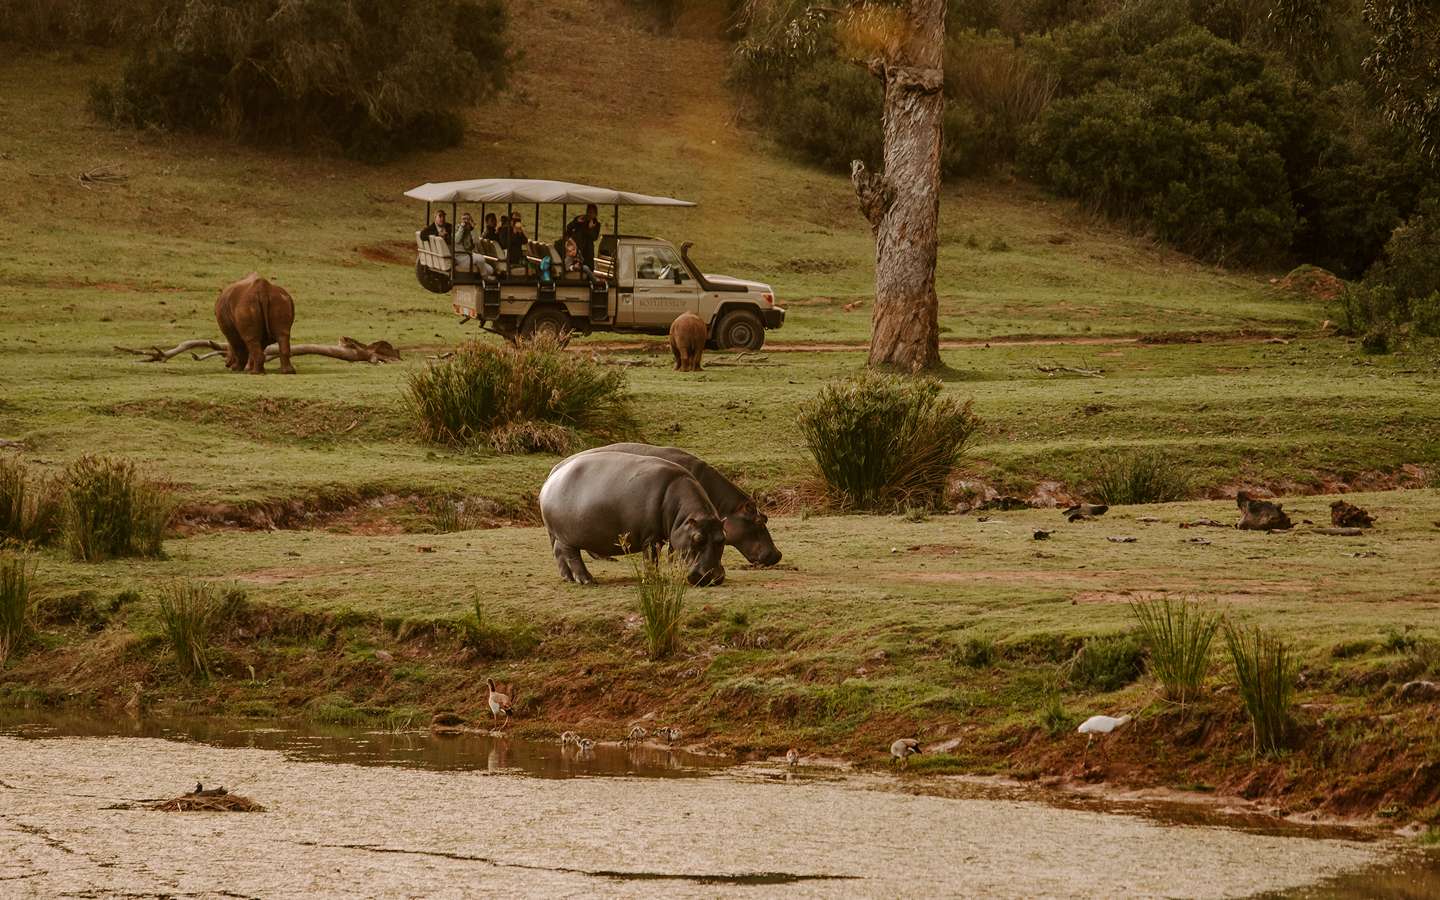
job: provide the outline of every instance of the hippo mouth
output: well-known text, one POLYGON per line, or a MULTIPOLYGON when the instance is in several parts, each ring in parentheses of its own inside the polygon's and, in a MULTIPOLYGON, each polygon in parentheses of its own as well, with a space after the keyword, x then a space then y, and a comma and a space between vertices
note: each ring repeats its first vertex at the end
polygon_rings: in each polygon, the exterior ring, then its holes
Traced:
POLYGON ((688 582, 693 586, 701 587, 718 586, 724 583, 725 577, 724 567, 718 567, 705 572, 691 571, 687 577, 688 582))

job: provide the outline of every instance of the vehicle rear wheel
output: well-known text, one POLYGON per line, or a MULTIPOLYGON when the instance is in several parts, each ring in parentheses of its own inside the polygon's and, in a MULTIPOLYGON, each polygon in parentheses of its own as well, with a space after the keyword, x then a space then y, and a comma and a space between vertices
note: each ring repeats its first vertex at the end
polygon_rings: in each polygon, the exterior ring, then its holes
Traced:
POLYGON ((530 341, 536 338, 543 338, 563 343, 572 329, 571 318, 563 308, 547 306, 533 309, 525 318, 521 325, 520 336, 530 341))
POLYGON ((765 329, 759 316, 751 310, 740 309, 727 312, 720 320, 715 330, 715 340, 720 349, 736 349, 756 351, 762 348, 765 340, 765 329))

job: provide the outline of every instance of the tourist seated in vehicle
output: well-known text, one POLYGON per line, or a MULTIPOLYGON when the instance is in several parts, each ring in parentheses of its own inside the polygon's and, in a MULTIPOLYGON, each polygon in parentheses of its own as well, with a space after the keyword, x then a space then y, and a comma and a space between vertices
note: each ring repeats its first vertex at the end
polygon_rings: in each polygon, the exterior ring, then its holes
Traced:
MULTIPOLYGON (((511 217, 511 222, 508 234, 508 243, 501 241, 507 252, 507 261, 512 266, 518 265, 523 267, 526 263, 526 251, 529 240, 519 213, 514 213, 511 217)), ((501 234, 507 234, 503 228, 501 234)))
POLYGON ((466 212, 462 214, 460 227, 454 245, 454 263, 456 272, 480 273, 486 275, 493 275, 493 267, 487 262, 479 245, 480 237, 476 234, 475 223, 470 213, 466 212))
POLYGON ((601 236, 601 224, 598 217, 598 207, 594 204, 588 204, 584 215, 577 215, 566 227, 565 236, 574 240, 585 265, 593 270, 595 243, 601 236))
POLYGON ((429 224, 421 231, 420 236, 422 240, 427 240, 431 237, 440 236, 447 244, 451 243, 453 232, 452 226, 447 220, 446 213, 442 210, 436 210, 433 222, 429 224))
POLYGON ((498 240, 497 218, 495 213, 489 213, 485 217, 484 224, 483 239, 493 240, 498 240))
POLYGON ((587 279, 593 275, 593 270, 585 261, 580 253, 575 240, 567 237, 564 244, 565 250, 563 260, 563 271, 567 274, 574 272, 583 273, 587 279))

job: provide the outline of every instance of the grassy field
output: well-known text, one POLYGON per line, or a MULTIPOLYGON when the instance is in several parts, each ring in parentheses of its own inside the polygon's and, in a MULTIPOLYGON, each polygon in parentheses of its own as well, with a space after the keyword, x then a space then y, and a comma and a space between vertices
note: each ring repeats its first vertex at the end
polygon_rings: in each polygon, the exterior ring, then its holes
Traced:
MULTIPOLYGON (((1440 797, 1388 780, 1363 797, 1330 802, 1365 772, 1370 756, 1331 760, 1367 740, 1387 752, 1387 779, 1439 746, 1434 724, 1393 701, 1394 683, 1438 669, 1440 421, 1440 356, 1428 345, 1377 358, 1322 330, 1324 305, 1270 288, 1269 276, 1207 268, 1011 182, 950 184, 942 201, 941 295, 946 391, 972 400, 985 425, 963 478, 1007 492, 1081 493, 1099 460, 1111 449, 1159 449, 1191 482, 1190 503, 1118 509, 1099 521, 1066 527, 1054 510, 906 519, 821 514, 795 414, 825 381, 860 370, 868 327, 870 286, 873 248, 845 177, 800 166, 741 126, 722 87, 723 47, 710 39, 652 36, 618 7, 596 28, 585 3, 551 4, 514 3, 517 23, 542 14, 573 24, 530 46, 513 92, 472 116, 465 147, 370 168, 317 153, 281 156, 208 138, 106 131, 84 115, 86 80, 115 74, 120 59, 103 54, 3 56, 0 89, 0 434, 27 462, 53 471, 86 452, 125 454, 177 488, 192 523, 161 560, 71 564, 56 550, 38 555, 42 647, 0 672, 0 703, 121 703, 135 680, 161 706, 373 722, 431 712, 438 703, 477 713, 486 671, 520 683, 524 726, 536 733, 578 721, 606 730, 653 711, 723 748, 835 750, 863 758, 901 731, 970 742, 939 765, 1034 774, 1067 772, 1073 743, 1042 725, 1096 712, 1145 710, 1137 737, 1119 749, 1110 778, 1243 789, 1253 771, 1235 697, 1219 693, 1200 717, 1220 724, 1193 743, 1146 679, 1109 694, 1066 683, 1064 671, 1086 639, 1131 629, 1128 599, 1159 594, 1212 600, 1230 615, 1274 628, 1298 643, 1306 668, 1303 721, 1318 737, 1286 764, 1331 794, 1299 798, 1299 781, 1254 788, 1314 807, 1368 811, 1397 798, 1427 817, 1440 797), (423 213, 400 192, 422 182, 495 175, 587 181, 699 200, 698 209, 626 218, 625 228, 694 240, 706 268, 772 281, 791 317, 758 358, 713 354, 703 375, 673 374, 661 342, 600 335, 573 344, 627 370, 646 438, 694 450, 770 501, 784 566, 752 571, 734 555, 725 587, 693 592, 680 657, 651 664, 640 654, 627 566, 600 562, 593 591, 561 585, 541 531, 523 526, 430 535, 423 497, 477 500, 492 520, 526 519, 553 457, 461 453, 420 444, 402 401, 407 375, 472 333, 415 283, 406 249, 423 213), (297 378, 231 376, 217 360, 141 364, 117 350, 215 336, 212 301, 224 283, 253 269, 274 277, 298 298, 297 341, 391 340, 406 358, 375 368, 300 356, 297 378), (1176 528, 1199 515, 1230 520, 1237 486, 1296 493, 1416 487, 1352 497, 1381 519, 1365 538, 1176 528), (157 632, 156 597, 175 578, 239 586, 250 610, 217 637, 220 677, 198 688, 178 678, 157 632), (466 650, 464 621, 477 603, 502 636, 531 632, 539 647, 515 660, 466 650), (285 507, 292 530, 237 530, 207 507, 285 507), (105 163, 129 176, 120 186, 85 188, 76 176, 105 163), (1204 335, 1200 343, 1134 341, 1139 335, 1204 335), (1046 374, 1055 365, 1100 370, 1100 378, 1046 374), (994 659, 977 666, 964 648, 992 643, 994 659), (1060 528, 1048 543, 1030 540, 1039 526, 1060 528)), ((1326 524, 1328 497, 1288 499, 1291 515, 1326 524)))

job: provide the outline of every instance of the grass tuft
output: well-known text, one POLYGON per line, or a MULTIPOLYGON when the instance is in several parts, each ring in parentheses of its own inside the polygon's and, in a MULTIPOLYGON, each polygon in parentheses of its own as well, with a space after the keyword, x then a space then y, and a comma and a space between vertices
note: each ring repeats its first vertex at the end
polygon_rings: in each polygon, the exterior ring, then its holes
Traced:
POLYGON ((1166 699, 1183 704, 1198 697, 1210 665, 1210 647, 1222 620, 1219 614, 1194 602, 1161 597, 1131 603, 1131 609, 1137 620, 1150 653, 1150 666, 1152 673, 1161 684, 1166 699))
POLYGON ((0 669, 4 666, 11 653, 18 650, 29 634, 31 623, 30 594, 34 565, 27 566, 27 556, 5 554, 0 556, 0 669))
POLYGON ((214 629, 227 603, 210 584, 195 582, 177 582, 167 587, 160 596, 158 607, 163 636, 172 648, 179 671, 188 679, 203 680, 211 675, 210 642, 214 629))
POLYGON ((828 384, 801 411, 801 426, 806 442, 833 499, 846 508, 888 512, 908 508, 934 508, 943 501, 948 481, 980 423, 968 402, 941 396, 939 381, 867 372, 828 384))
POLYGON ((37 545, 49 544, 59 533, 61 505, 59 487, 53 478, 32 473, 22 461, 8 456, 0 456, 0 541, 6 540, 37 545))
POLYGON ((1158 451, 1114 451, 1102 456, 1092 472, 1090 480, 1090 494, 1099 502, 1109 505, 1126 505, 1160 503, 1184 499, 1192 489, 1189 480, 1170 458, 1158 451))
POLYGON ((677 646, 685 594, 689 586, 686 570, 674 562, 651 558, 645 553, 631 555, 631 562, 637 578, 638 603, 646 645, 650 658, 656 660, 669 656, 677 646))
POLYGON ((995 641, 991 637, 981 636, 970 636, 951 651, 950 658, 953 663, 963 667, 977 669, 988 668, 994 665, 998 657, 995 641))
POLYGON ((76 560, 98 562, 114 557, 156 557, 161 555, 163 536, 176 507, 167 492, 160 486, 142 479, 133 463, 128 460, 87 456, 79 459, 67 469, 62 479, 64 498, 64 534, 71 556, 76 560))
POLYGON ((638 430, 625 372, 604 366, 595 358, 565 351, 558 342, 540 339, 511 346, 472 341, 461 346, 453 356, 410 375, 406 398, 424 440, 455 447, 491 447, 500 452, 572 452, 586 443, 633 438, 638 430))
POLYGON ((1045 690, 1044 703, 1038 714, 1038 723, 1053 738, 1068 732, 1078 724, 1077 717, 1068 712, 1065 708, 1057 677, 1048 682, 1045 690))
POLYGON ((1259 628, 1245 628, 1226 622, 1226 638, 1235 671, 1238 689, 1252 723, 1254 752, 1258 755, 1276 755, 1286 746, 1292 727, 1291 708, 1298 670, 1298 663, 1291 647, 1286 641, 1259 628))
POLYGON ((1070 664, 1069 678, 1074 685, 1090 690, 1108 692, 1117 690, 1136 680, 1143 671, 1144 649, 1134 634, 1118 634, 1087 639, 1070 664))

